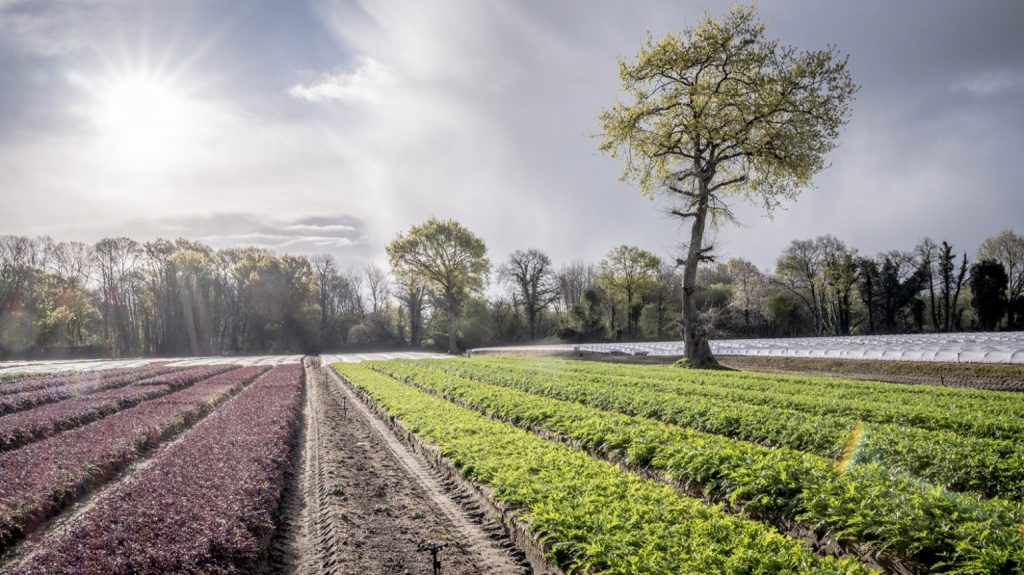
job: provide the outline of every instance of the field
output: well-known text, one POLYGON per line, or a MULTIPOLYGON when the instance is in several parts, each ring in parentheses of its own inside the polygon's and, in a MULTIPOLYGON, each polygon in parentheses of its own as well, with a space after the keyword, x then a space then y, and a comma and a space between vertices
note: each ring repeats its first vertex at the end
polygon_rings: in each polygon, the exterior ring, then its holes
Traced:
POLYGON ((1021 506, 1024 489, 1024 398, 1016 394, 805 377, 729 372, 702 373, 670 368, 522 358, 487 357, 468 360, 339 364, 334 368, 405 427, 440 450, 469 479, 486 487, 497 503, 521 520, 553 564, 568 572, 650 573, 701 572, 864 572, 873 568, 891 572, 1014 573, 1024 570, 1024 537, 1021 506))
POLYGON ((445 359, 370 355, 296 359, 260 359, 243 366, 223 360, 148 363, 131 367, 13 376, 0 380, 0 573, 433 573, 430 547, 438 548, 443 573, 1012 573, 1024 573, 1024 394, 757 372, 699 372, 664 366, 506 356, 445 359))

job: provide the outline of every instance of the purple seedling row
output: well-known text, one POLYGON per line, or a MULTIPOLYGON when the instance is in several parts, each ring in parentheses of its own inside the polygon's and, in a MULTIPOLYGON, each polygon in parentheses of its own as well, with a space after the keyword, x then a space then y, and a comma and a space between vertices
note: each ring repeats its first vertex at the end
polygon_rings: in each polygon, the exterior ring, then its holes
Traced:
POLYGON ((101 373, 119 373, 129 371, 131 368, 119 368, 110 370, 86 372, 68 372, 50 373, 43 375, 25 375, 12 379, 0 380, 0 396, 50 387, 84 380, 84 378, 93 377, 101 373))
POLYGON ((300 365, 277 366, 153 458, 151 464, 111 490, 78 519, 40 544, 42 548, 11 573, 26 574, 229 573, 252 571, 268 545, 280 500, 285 474, 292 462, 293 449, 301 422, 303 371, 300 365))
POLYGON ((0 382, 0 396, 3 396, 48 388, 119 378, 125 378, 129 381, 141 379, 172 372, 184 369, 179 367, 145 366, 136 368, 123 368, 82 372, 75 372, 25 377, 12 381, 0 382))
POLYGON ((37 407, 31 410, 19 412, 0 417, 0 452, 11 450, 26 444, 49 436, 60 431, 76 427, 152 398, 160 396, 226 371, 237 366, 202 366, 146 378, 124 387, 99 392, 82 397, 37 407))
POLYGON ((118 370, 114 373, 102 372, 92 372, 71 377, 55 378, 51 384, 41 388, 25 390, 0 396, 0 416, 42 405, 61 401, 90 394, 95 392, 126 386, 136 381, 175 372, 176 368, 160 368, 144 368, 124 370, 118 370))
POLYGON ((107 418, 27 446, 16 451, 0 454, 0 551, 9 546, 12 541, 35 530, 41 523, 72 502, 79 494, 95 487, 149 450, 207 413, 228 395, 248 384, 268 368, 262 367, 242 367, 215 377, 203 383, 114 414, 107 418))

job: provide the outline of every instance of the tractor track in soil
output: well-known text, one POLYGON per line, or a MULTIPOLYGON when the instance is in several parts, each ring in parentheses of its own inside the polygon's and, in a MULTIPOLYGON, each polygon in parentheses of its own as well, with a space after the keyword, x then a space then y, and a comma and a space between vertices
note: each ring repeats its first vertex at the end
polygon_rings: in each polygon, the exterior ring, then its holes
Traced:
POLYGON ((440 555, 443 574, 523 574, 531 572, 522 552, 511 543, 502 527, 479 508, 454 483, 445 480, 427 463, 410 450, 367 410, 351 391, 328 379, 317 363, 306 360, 307 386, 299 457, 291 473, 282 506, 281 528, 273 544, 264 572, 295 574, 426 575, 433 573, 430 554, 417 549, 423 543, 447 543, 440 555))

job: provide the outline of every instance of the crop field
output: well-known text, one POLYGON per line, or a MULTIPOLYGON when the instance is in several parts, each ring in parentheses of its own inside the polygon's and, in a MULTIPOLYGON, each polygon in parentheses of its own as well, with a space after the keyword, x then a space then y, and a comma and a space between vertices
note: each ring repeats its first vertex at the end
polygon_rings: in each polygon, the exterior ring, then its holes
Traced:
POLYGON ((239 365, 216 359, 14 376, 0 380, 0 574, 147 573, 431 574, 435 553, 441 573, 663 574, 686 573, 1023 573, 1024 557, 1024 394, 753 372, 684 370, 672 367, 509 356, 440 359, 423 354, 359 354, 304 358, 274 357, 239 365))
POLYGON ((568 573, 859 573, 877 571, 904 573, 1024 573, 1024 397, 1018 394, 820 378, 733 372, 697 372, 666 367, 487 356, 465 360, 390 361, 334 365, 334 369, 392 418, 427 443, 435 446, 466 478, 484 487, 500 507, 523 523, 552 565, 568 573))

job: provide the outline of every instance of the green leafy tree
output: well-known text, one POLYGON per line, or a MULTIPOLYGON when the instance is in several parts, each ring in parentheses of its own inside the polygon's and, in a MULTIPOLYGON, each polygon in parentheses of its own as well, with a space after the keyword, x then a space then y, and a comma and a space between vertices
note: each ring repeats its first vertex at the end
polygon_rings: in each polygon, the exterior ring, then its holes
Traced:
POLYGON ((233 266, 232 273, 237 279, 243 314, 243 324, 241 338, 243 348, 268 353, 315 348, 319 341, 319 335, 316 331, 315 311, 311 304, 315 301, 316 281, 308 259, 297 256, 278 256, 257 250, 248 250, 242 259, 233 266))
POLYGON ((979 260, 992 260, 1001 263, 1007 275, 1007 283, 1004 293, 1004 298, 1007 304, 1007 325, 1012 329, 1019 329, 1024 328, 1024 319, 1016 315, 1016 308, 1024 305, 1024 236, 1018 235, 1014 231, 1007 229, 992 237, 986 239, 979 248, 977 256, 979 260))
POLYGON ((486 283, 491 264, 486 256, 486 245, 479 237, 453 219, 443 220, 431 218, 422 224, 414 226, 405 234, 399 234, 386 248, 391 266, 398 277, 419 278, 444 306, 448 321, 448 351, 453 354, 458 352, 456 341, 456 319, 460 309, 470 295, 482 292, 486 283))
MULTIPOLYGON (((626 333, 631 337, 636 337, 638 329, 640 315, 643 307, 643 298, 654 288, 661 261, 656 255, 637 247, 623 245, 613 249, 599 263, 597 282, 613 300, 615 304, 621 304, 626 316, 626 333)), ((613 332, 617 326, 612 325, 613 332)))
POLYGON ((581 340, 591 341, 601 339, 605 334, 604 324, 601 307, 601 294, 596 288, 586 288, 582 293, 580 300, 571 310, 571 314, 578 328, 578 333, 581 340))
POLYGON ((425 332, 429 330, 429 321, 430 301, 429 294, 426 284, 417 277, 398 277, 396 281, 396 296, 400 303, 402 313, 407 323, 408 339, 410 347, 420 347, 425 332))
POLYGON ((1006 309, 1005 291, 1008 283, 1008 275, 1000 262, 986 259, 971 266, 969 285, 972 293, 971 301, 976 313, 981 330, 990 331, 997 329, 1006 309))
POLYGON ((897 333, 901 331, 900 320, 908 306, 912 306, 917 296, 925 287, 927 280, 927 271, 918 266, 913 266, 913 259, 900 252, 893 252, 882 257, 882 264, 879 269, 878 288, 879 307, 881 314, 881 328, 886 333, 897 333))
POLYGON ((801 321, 799 308, 791 295, 785 292, 777 292, 768 297, 766 304, 766 318, 770 325, 773 335, 791 336, 797 334, 801 321))
POLYGON ((762 202, 769 210, 811 184, 812 177, 825 166, 825 155, 835 147, 840 129, 850 116, 849 104, 857 88, 847 70, 846 60, 833 48, 817 51, 800 51, 765 38, 765 25, 758 21, 753 7, 735 7, 719 22, 706 15, 701 23, 679 34, 669 34, 657 41, 650 37, 634 62, 620 61, 620 79, 632 102, 621 102, 603 113, 600 120, 603 134, 602 150, 625 163, 622 179, 636 182, 644 196, 663 192, 678 203, 671 213, 693 224, 684 265, 682 318, 686 356, 693 367, 710 367, 715 363, 694 302, 698 264, 708 260, 713 246, 703 244, 706 226, 733 219, 727 199, 739 195, 762 202))
POLYGON ((849 335, 853 324, 853 296, 857 280, 857 270, 856 253, 843 247, 825 258, 825 314, 826 322, 836 335, 849 335))
POLYGON ((857 270, 857 290, 867 318, 867 333, 871 334, 876 333, 876 328, 880 315, 880 295, 881 274, 877 262, 871 258, 862 257, 856 260, 857 270))

